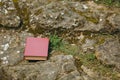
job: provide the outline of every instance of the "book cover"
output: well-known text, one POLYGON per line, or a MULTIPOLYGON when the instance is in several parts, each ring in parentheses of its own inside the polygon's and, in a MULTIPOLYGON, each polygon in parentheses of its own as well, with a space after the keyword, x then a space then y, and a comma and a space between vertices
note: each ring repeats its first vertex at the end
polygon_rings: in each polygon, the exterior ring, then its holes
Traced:
POLYGON ((28 59, 33 60, 31 59, 36 60, 42 60, 42 57, 44 59, 45 57, 45 61, 48 55, 48 52, 49 40, 48 38, 37 38, 29 37, 29 39, 28 37, 26 41, 25 52, 24 53, 25 59, 28 59))

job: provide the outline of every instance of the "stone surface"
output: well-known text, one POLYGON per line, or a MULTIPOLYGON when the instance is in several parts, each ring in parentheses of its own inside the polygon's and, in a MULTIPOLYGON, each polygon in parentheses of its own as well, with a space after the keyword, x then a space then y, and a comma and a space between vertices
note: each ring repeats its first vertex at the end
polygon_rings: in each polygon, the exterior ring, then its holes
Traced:
POLYGON ((25 45, 25 41, 27 37, 33 36, 33 35, 24 31, 19 33, 20 32, 16 32, 13 30, 11 31, 4 31, 0 33, 0 55, 1 65, 13 65, 17 64, 21 61, 23 60, 23 54, 24 52, 23 53, 25 45))
POLYGON ((85 39, 85 44, 82 44, 83 53, 84 52, 85 52, 89 50, 90 48, 90 50, 94 50, 94 46, 96 43, 96 41, 95 40, 85 39))
POLYGON ((57 80, 82 80, 82 77, 81 79, 80 75, 78 71, 73 71, 73 72, 66 74, 65 74, 59 79, 57 80))
POLYGON ((75 80, 81 80, 81 77, 78 71, 77 70, 76 66, 74 64, 74 59, 72 55, 57 55, 52 57, 51 58, 51 59, 47 61, 30 62, 25 62, 18 64, 20 65, 13 66, 6 68, 4 68, 4 73, 11 76, 12 79, 16 80, 20 79, 29 80, 57 80, 55 79, 62 80, 70 80, 68 79, 75 80), (68 66, 69 64, 70 66, 70 67, 68 66))
POLYGON ((102 44, 97 47, 96 51, 96 55, 97 59, 101 61, 106 64, 111 65, 115 65, 119 70, 120 68, 120 57, 119 59, 120 55, 120 43, 118 39, 109 39, 102 44))
POLYGON ((89 77, 93 78, 97 78, 98 76, 94 71, 90 69, 83 65, 82 64, 81 68, 89 77))
MULTIPOLYGON (((120 49, 120 41, 113 37, 118 35, 119 38, 120 36, 120 12, 119 14, 120 9, 118 8, 109 8, 102 5, 99 5, 90 0, 85 0, 86 2, 82 0, 78 1, 79 0, 0 0, 0 55, 0 80, 116 80, 112 78, 116 78, 116 74, 118 74, 117 76, 119 77, 119 73, 114 72, 111 76, 108 72, 106 75, 101 75, 102 71, 98 72, 95 72, 88 68, 88 66, 84 66, 80 61, 79 65, 80 63, 79 67, 76 68, 75 61, 73 55, 76 55, 79 59, 79 54, 82 53, 94 53, 95 50, 96 58, 101 62, 108 65, 115 65, 119 70, 120 68, 120 53, 119 55, 120 49), (36 61, 38 62, 31 61, 27 61, 23 60, 23 54, 25 43, 25 39, 30 36, 52 35, 51 34, 51 33, 55 33, 59 36, 64 38, 64 40, 68 40, 72 45, 67 47, 63 49, 63 51, 72 55, 62 55, 64 53, 56 53, 56 55, 50 55, 50 56, 49 60, 45 61, 36 61), (26 27, 27 29, 26 31, 16 30, 9 30, 10 29, 14 29, 19 26, 26 27), (26 32, 28 29, 31 33, 26 32), (21 21, 22 19, 23 23, 21 25, 21 21), (8 30, 4 30, 4 28, 8 29, 8 30), (33 35, 32 33, 36 34, 38 35, 33 35)), ((101 66, 102 64, 98 65, 101 66)), ((111 72, 114 71, 113 69, 111 72)), ((103 70, 104 73, 104 68, 103 70)))
POLYGON ((59 34, 59 31, 64 31, 64 29, 70 29, 73 31, 81 31, 100 32, 106 32, 113 33, 118 32, 120 31, 119 22, 119 16, 117 8, 114 10, 113 11, 106 7, 104 7, 100 5, 95 4, 93 1, 87 1, 86 3, 77 1, 71 1, 67 0, 59 1, 55 0, 51 1, 47 0, 28 0, 30 1, 24 0, 19 0, 21 1, 16 0, 16 2, 13 0, 14 2, 14 5, 12 1, 12 0, 2 0, 1 3, 5 6, 1 6, 1 11, 2 13, 0 14, 1 18, 2 16, 0 24, 4 26, 18 26, 20 22, 20 17, 23 22, 23 23, 26 27, 29 26, 29 28, 38 32, 41 33, 49 31, 54 31, 58 29, 59 29, 58 32, 59 34), (46 30, 48 31, 43 31, 46 30))
POLYGON ((107 20, 108 20, 111 25, 112 25, 117 29, 118 29, 119 32, 120 28, 120 15, 118 14, 114 14, 110 16, 109 16, 107 20))
POLYGON ((21 24, 20 18, 19 14, 18 14, 16 9, 12 1, 13 0, 1 0, 0 3, 0 19, 1 17, 0 23, 0 27, 3 27, 1 26, 6 27, 19 27, 21 24))

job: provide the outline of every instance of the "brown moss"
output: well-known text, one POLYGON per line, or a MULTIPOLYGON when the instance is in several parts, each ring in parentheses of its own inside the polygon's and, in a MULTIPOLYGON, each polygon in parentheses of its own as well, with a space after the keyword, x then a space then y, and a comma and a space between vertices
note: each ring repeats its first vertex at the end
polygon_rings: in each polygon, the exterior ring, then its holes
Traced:
POLYGON ((0 2, 0 3, 1 8, 4 4, 3 2, 0 2))
POLYGON ((75 12, 81 16, 84 16, 87 20, 88 21, 95 23, 95 24, 99 23, 99 17, 98 19, 96 18, 87 16, 88 13, 92 13, 90 12, 86 13, 88 12, 83 12, 79 10, 77 10, 73 7, 70 7, 73 12, 75 12))
POLYGON ((101 78, 101 76, 104 77, 108 77, 112 80, 119 80, 119 76, 116 76, 120 73, 116 70, 115 70, 114 66, 106 66, 99 61, 95 58, 93 56, 92 61, 90 56, 95 54, 94 53, 90 53, 88 54, 81 54, 76 57, 75 58, 75 64, 79 72, 80 70, 81 72, 81 65, 87 66, 88 68, 94 70, 92 71, 97 72, 97 75, 98 73, 101 78))
POLYGON ((43 10, 42 9, 38 9, 35 13, 35 15, 40 15, 38 14, 42 13, 43 10))
POLYGON ((27 27, 25 26, 30 26, 30 21, 29 23, 30 19, 29 21, 30 12, 27 6, 26 5, 22 6, 22 10, 19 5, 19 0, 12 0, 15 7, 17 11, 18 16, 20 17, 23 22, 24 26, 23 28, 27 27))

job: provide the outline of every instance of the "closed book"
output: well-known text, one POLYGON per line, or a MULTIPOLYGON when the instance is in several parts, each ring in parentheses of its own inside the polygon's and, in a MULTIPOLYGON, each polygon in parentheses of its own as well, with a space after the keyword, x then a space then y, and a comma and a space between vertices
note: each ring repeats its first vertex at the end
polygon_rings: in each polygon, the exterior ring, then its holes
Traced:
POLYGON ((26 60, 47 60, 48 54, 49 40, 48 38, 40 38, 28 37, 26 41, 25 52, 24 51, 24 56, 26 60))

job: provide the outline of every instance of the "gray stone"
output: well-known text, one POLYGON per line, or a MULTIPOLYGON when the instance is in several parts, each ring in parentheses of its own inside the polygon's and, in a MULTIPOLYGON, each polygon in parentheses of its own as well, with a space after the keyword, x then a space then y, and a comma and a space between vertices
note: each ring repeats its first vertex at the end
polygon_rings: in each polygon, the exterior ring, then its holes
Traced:
POLYGON ((82 80, 78 71, 74 71, 68 74, 64 74, 60 79, 57 80, 82 80))
POLYGON ((116 29, 120 30, 120 14, 114 14, 108 17, 108 20, 116 29))
POLYGON ((88 69, 86 66, 82 65, 81 68, 89 77, 93 78, 97 78, 98 76, 92 69, 88 69))
MULTIPOLYGON (((8 79, 9 77, 15 80, 19 79, 22 80, 54 80, 61 78, 64 74, 68 75, 67 74, 71 73, 70 75, 76 76, 76 77, 72 79, 79 79, 77 78, 79 74, 78 75, 77 69, 74 63, 75 60, 74 59, 72 55, 61 55, 51 56, 49 60, 45 61, 32 62, 24 61, 23 58, 23 53, 25 45, 25 41, 27 37, 33 36, 33 35, 25 31, 20 32, 16 32, 13 30, 8 30, 10 31, 4 30, 3 30, 0 35, 0 54, 0 64, 5 68, 0 69, 0 72, 4 71, 4 73, 0 73, 5 75, 0 76, 3 80, 6 80, 6 78, 8 79), (74 71, 76 75, 72 75, 74 74, 74 71)), ((69 75, 67 76, 70 77, 69 75)))
POLYGON ((0 66, 0 79, 3 80, 11 80, 12 78, 10 75, 6 74, 5 70, 3 70, 7 68, 4 67, 4 68, 0 66))
POLYGON ((58 67, 60 68, 60 71, 62 73, 64 72, 67 71, 68 68, 68 71, 70 70, 71 71, 72 69, 76 69, 74 68, 75 66, 74 66, 74 59, 72 55, 67 55, 67 56, 64 56, 64 55, 57 55, 57 56, 54 56, 50 59, 52 62, 55 62, 58 67), (71 65, 71 68, 67 67, 67 64, 70 64, 71 65), (71 62, 69 63, 69 62, 71 62), (71 64, 70 63, 71 63, 71 64))
POLYGON ((20 22, 20 17, 27 28, 28 25, 29 27, 30 28, 40 33, 44 33, 48 31, 59 29, 59 31, 65 29, 70 29, 73 31, 83 31, 98 32, 102 32, 100 31, 107 32, 111 32, 109 33, 115 32, 120 30, 119 23, 119 15, 114 16, 115 13, 117 13, 117 11, 112 11, 109 9, 105 9, 107 8, 100 5, 98 5, 91 1, 86 2, 88 3, 73 1, 59 1, 39 0, 28 0, 30 1, 24 0, 18 1, 17 6, 17 7, 13 4, 12 0, 6 1, 8 0, 2 0, 2 3, 6 3, 1 8, 1 10, 2 14, 0 15, 1 17, 0 25, 1 24, 4 26, 18 26, 20 22), (45 30, 47 31, 42 31, 41 29, 45 30), (110 14, 112 15, 109 15, 110 14), (107 16, 108 15, 110 16, 107 16), (39 29, 41 30, 38 30, 39 29))
MULTIPOLYGON (((89 50, 94 50, 94 44, 98 45, 96 49, 96 55, 97 59, 106 64, 111 65, 115 65, 119 70, 120 68, 120 57, 119 59, 120 53, 119 55, 120 49, 120 43, 118 40, 114 39, 105 41, 105 43, 101 44, 106 38, 102 39, 103 37, 94 38, 94 36, 89 39, 90 38, 86 36, 86 33, 91 34, 104 32, 106 33, 110 33, 114 32, 115 34, 120 31, 120 18, 119 9, 117 8, 112 8, 110 9, 102 5, 102 6, 97 4, 92 1, 88 0, 85 3, 83 0, 77 1, 79 0, 13 0, 18 2, 17 8, 13 3, 12 0, 0 0, 0 19, 1 17, 0 23, 0 79, 3 80, 57 80, 95 80, 93 79, 97 77, 96 73, 90 69, 89 69, 85 66, 81 66, 81 72, 77 70, 76 66, 75 65, 75 60, 72 55, 54 55, 50 56, 50 59, 46 61, 30 62, 23 60, 23 53, 25 45, 25 39, 30 36, 34 36, 32 34, 25 31, 20 32, 12 30, 3 30, 1 27, 6 28, 4 27, 9 27, 9 29, 13 27, 15 28, 19 26, 21 22, 21 19, 24 25, 27 29, 36 34, 41 33, 44 35, 56 32, 60 35, 59 36, 65 37, 66 40, 69 39, 73 42, 75 42, 72 40, 80 40, 81 45, 77 44, 83 49, 78 50, 78 48, 74 46, 67 47, 68 53, 72 54, 76 53, 74 54, 83 53, 79 51, 81 51, 85 52, 89 50), (82 43, 83 40, 85 40, 85 44, 82 43), (80 33, 83 32, 83 34, 80 33), (84 2, 79 2, 82 1, 84 2), (85 38, 87 37, 88 39, 85 38), (98 40, 95 39, 97 38, 98 40)), ((109 80, 108 76, 107 78, 101 77, 100 80, 109 80)), ((98 37, 99 35, 94 34, 98 37)))
POLYGON ((93 79, 87 75, 82 75, 83 79, 84 80, 95 80, 93 79))
POLYGON ((58 79, 63 80, 61 79, 67 80, 71 79, 72 80, 80 80, 81 77, 74 64, 74 61, 73 56, 69 55, 58 55, 51 57, 51 59, 47 61, 43 61, 33 62, 30 63, 30 62, 19 63, 19 65, 10 66, 7 68, 2 69, 5 70, 5 74, 9 75, 13 78, 11 79, 18 80, 16 79, 32 80, 54 80, 58 79))
POLYGON ((102 44, 98 46, 97 45, 96 51, 96 55, 97 59, 101 61, 106 64, 111 65, 115 65, 119 70, 120 68, 120 57, 119 59, 120 55, 120 44, 119 40, 115 38, 116 39, 109 39, 107 40, 102 44))
POLYGON ((42 67, 39 68, 41 68, 41 72, 39 73, 42 75, 38 75, 36 80, 40 80, 38 79, 45 80, 55 80, 57 77, 59 69, 57 65, 55 63, 51 62, 47 62, 45 63, 42 64, 42 67))
POLYGON ((63 70, 67 73, 74 71, 76 68, 74 64, 75 63, 68 62, 70 63, 66 62, 68 63, 64 63, 63 66, 63 70))
POLYGON ((12 0, 2 0, 1 3, 0 8, 0 14, 1 12, 0 17, 1 18, 0 25, 2 25, 4 27, 16 27, 20 26, 21 22, 20 18, 16 9, 15 8, 13 3, 12 0), (1 6, 3 3, 5 5, 1 6))
POLYGON ((34 35, 31 34, 26 32, 24 32, 24 31, 19 33, 17 32, 11 31, 7 31, 2 33, 1 31, 0 37, 1 41, 0 42, 0 52, 1 54, 0 55, 1 65, 13 65, 17 64, 21 61, 23 60, 23 56, 24 50, 25 44, 24 46, 26 38, 34 35))
POLYGON ((86 39, 85 42, 85 44, 82 44, 82 45, 83 52, 87 52, 90 48, 90 50, 94 50, 94 46, 96 42, 95 40, 86 39))

